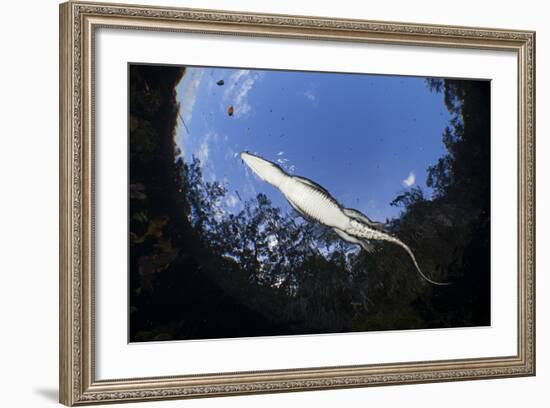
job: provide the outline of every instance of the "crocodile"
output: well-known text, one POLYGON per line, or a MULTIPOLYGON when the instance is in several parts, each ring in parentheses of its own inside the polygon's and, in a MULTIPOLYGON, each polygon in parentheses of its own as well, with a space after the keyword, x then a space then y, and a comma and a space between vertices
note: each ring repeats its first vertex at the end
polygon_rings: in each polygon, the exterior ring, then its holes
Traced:
POLYGON ((322 186, 307 178, 288 174, 278 165, 254 154, 245 151, 240 154, 242 161, 262 180, 270 184, 279 190, 291 206, 304 218, 309 221, 318 223, 334 230, 337 235, 343 240, 350 243, 360 245, 364 250, 369 250, 368 241, 372 240, 385 241, 398 245, 405 250, 410 257, 420 276, 428 282, 435 285, 448 285, 448 282, 438 282, 431 279, 424 274, 419 266, 412 250, 403 242, 399 239, 382 230, 384 224, 372 220, 356 209, 345 208, 339 204, 333 196, 322 186))

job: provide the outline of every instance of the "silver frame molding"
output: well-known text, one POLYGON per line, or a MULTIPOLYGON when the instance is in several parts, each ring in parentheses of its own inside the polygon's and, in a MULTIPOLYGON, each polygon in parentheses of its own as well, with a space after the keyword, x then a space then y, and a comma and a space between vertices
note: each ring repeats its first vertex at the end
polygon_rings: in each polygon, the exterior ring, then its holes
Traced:
POLYGON ((60 402, 67 405, 183 398, 355 387, 524 376, 535 375, 535 32, 526 31, 326 18, 127 5, 69 2, 60 5, 60 372, 60 402), (368 42, 398 45, 417 45, 513 51, 517 54, 518 70, 518 272, 518 347, 516 355, 487 358, 284 370, 166 377, 96 380, 94 370, 94 178, 94 32, 99 27, 130 29, 210 33, 230 35, 368 42))

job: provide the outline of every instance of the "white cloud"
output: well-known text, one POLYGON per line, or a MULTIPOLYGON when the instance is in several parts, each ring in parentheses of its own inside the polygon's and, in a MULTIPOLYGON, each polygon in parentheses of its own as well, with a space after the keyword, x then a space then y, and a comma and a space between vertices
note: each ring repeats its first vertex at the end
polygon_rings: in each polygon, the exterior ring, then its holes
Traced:
POLYGON ((249 92, 252 88, 256 80, 255 78, 247 78, 243 83, 237 93, 235 97, 234 110, 235 108, 235 115, 238 117, 247 114, 251 109, 251 107, 247 100, 247 96, 249 92))
POLYGON ((256 189, 254 185, 254 181, 251 176, 249 171, 245 170, 246 177, 246 181, 244 183, 242 191, 247 196, 256 197, 257 194, 256 189))
POLYGON ((209 158, 210 152, 210 143, 212 140, 216 142, 218 138, 218 134, 212 131, 208 131, 205 136, 203 140, 196 152, 196 156, 200 161, 203 168, 205 168, 209 158))
POLYGON ((317 101, 317 97, 313 92, 312 90, 306 90, 308 91, 304 92, 304 96, 310 101, 312 102, 316 102, 317 101))
POLYGON ((250 70, 238 70, 233 73, 226 82, 227 87, 224 93, 224 98, 228 98, 234 91, 238 85, 238 81, 243 77, 250 75, 250 70))
POLYGON ((227 149, 224 157, 226 161, 229 161, 235 158, 237 154, 231 147, 228 147, 227 149))
POLYGON ((404 187, 411 187, 416 181, 416 177, 413 171, 411 171, 406 179, 403 180, 402 183, 404 187))
POLYGON ((238 70, 231 75, 228 81, 229 84, 224 93, 223 99, 224 103, 221 108, 224 112, 228 106, 233 106, 234 110, 233 116, 238 118, 244 116, 250 112, 252 108, 248 101, 248 97, 249 93, 256 83, 262 76, 262 74, 257 72, 252 72, 249 70, 238 70))
POLYGON ((185 73, 181 83, 177 90, 178 96, 178 100, 180 103, 180 114, 188 127, 192 119, 193 111, 199 87, 204 73, 204 69, 188 68, 185 73))
POLYGON ((315 84, 311 83, 308 87, 302 94, 312 105, 313 107, 317 107, 319 102, 319 98, 317 90, 317 86, 315 84))
POLYGON ((230 208, 234 208, 239 204, 239 200, 238 199, 234 194, 231 194, 227 196, 225 200, 226 205, 230 208))
POLYGON ((209 155, 209 148, 207 140, 204 140, 202 144, 200 145, 198 150, 197 153, 197 157, 200 161, 202 166, 204 166, 207 162, 209 155))
POLYGON ((276 163, 284 169, 287 173, 292 174, 293 174, 295 170, 295 166, 291 164, 289 159, 282 157, 284 153, 285 152, 281 151, 275 155, 279 158, 276 159, 276 163))

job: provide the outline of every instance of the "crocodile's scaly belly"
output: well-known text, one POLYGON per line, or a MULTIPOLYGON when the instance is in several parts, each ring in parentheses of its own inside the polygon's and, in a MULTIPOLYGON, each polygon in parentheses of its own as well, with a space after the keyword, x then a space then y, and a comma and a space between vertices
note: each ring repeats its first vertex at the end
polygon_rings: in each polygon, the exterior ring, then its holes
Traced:
POLYGON ((345 215, 336 201, 332 197, 327 195, 324 191, 320 191, 309 185, 290 178, 281 186, 281 190, 289 202, 295 206, 309 218, 332 228, 345 229, 349 223, 349 218, 345 215))

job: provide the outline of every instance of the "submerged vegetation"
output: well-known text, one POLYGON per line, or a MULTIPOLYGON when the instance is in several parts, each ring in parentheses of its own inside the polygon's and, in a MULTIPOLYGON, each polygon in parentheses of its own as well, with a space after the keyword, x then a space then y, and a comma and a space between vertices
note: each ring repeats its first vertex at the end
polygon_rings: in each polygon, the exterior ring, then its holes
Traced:
POLYGON ((489 82, 430 79, 426 83, 433 92, 442 92, 452 118, 442 137, 447 153, 428 169, 428 184, 436 192, 428 200, 420 188, 414 188, 395 198, 391 204, 401 208, 401 215, 388 225, 389 231, 410 246, 426 274, 438 281, 453 281, 453 286, 431 286, 419 277, 407 253, 391 243, 374 242, 370 253, 342 241, 332 231, 305 221, 296 213, 286 213, 273 205, 263 193, 245 203, 237 215, 221 211, 221 204, 228 191, 222 183, 204 181, 199 159, 184 162, 174 142, 174 134, 179 111, 174 88, 184 74, 185 68, 131 65, 130 70, 130 168, 129 255, 130 341, 262 336, 272 335, 475 326, 490 324, 490 159, 489 82))

